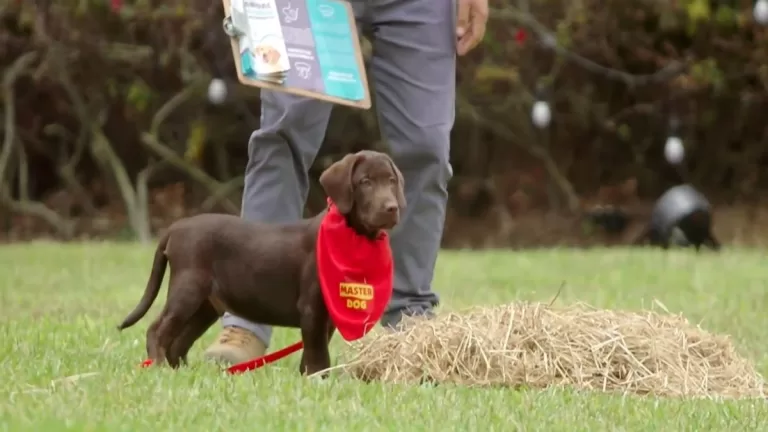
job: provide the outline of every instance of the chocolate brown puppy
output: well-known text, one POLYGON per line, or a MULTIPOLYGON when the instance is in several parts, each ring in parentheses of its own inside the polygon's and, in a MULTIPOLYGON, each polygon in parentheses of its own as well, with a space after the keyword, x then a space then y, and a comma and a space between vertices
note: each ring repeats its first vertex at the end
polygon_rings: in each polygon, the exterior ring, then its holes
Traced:
MULTIPOLYGON (((145 315, 158 295, 167 265, 171 267, 167 302, 147 332, 147 354, 155 365, 167 361, 173 367, 179 366, 196 340, 226 311, 255 322, 285 327, 300 328, 304 346, 300 373, 311 374, 330 367, 329 340, 335 330, 325 305, 318 281, 315 254, 316 236, 325 211, 314 217, 294 224, 280 225, 250 222, 233 215, 203 214, 177 221, 160 237, 148 283, 140 302, 118 327, 120 331, 135 324, 145 315)), ((356 232, 371 239, 376 238, 382 230, 391 230, 399 221, 400 213, 406 205, 402 175, 389 156, 379 152, 362 151, 347 155, 324 171, 319 180, 326 193, 356 232)))

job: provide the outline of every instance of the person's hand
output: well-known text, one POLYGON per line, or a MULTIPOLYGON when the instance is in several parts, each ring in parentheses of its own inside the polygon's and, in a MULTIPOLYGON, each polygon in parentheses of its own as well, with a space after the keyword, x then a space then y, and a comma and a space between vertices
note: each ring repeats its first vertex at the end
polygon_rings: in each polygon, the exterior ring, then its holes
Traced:
POLYGON ((474 48, 482 41, 486 28, 486 24, 488 17, 488 0, 458 0, 457 23, 457 52, 460 56, 464 55, 474 48))

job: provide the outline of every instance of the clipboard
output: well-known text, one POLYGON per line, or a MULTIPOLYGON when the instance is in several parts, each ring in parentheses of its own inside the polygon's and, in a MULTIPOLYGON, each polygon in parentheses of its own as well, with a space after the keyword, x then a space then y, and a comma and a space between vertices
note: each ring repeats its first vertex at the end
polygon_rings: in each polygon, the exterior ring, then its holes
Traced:
POLYGON ((360 109, 369 109, 372 105, 365 66, 353 10, 348 1, 340 0, 222 0, 225 16, 222 30, 229 36, 239 82, 248 86, 278 91, 360 109), (264 51, 245 32, 238 29, 237 24, 244 22, 259 22, 262 14, 267 17, 265 23, 275 28, 275 11, 279 20, 279 29, 271 33, 280 33, 274 46, 278 47, 278 53, 271 57, 264 57, 264 51), (269 65, 283 64, 272 77, 259 78, 253 73, 258 67, 249 62, 265 62, 276 58, 280 59, 269 65), (231 8, 233 2, 246 3, 243 10, 231 8), (251 7, 258 9, 249 18, 247 14, 251 7))

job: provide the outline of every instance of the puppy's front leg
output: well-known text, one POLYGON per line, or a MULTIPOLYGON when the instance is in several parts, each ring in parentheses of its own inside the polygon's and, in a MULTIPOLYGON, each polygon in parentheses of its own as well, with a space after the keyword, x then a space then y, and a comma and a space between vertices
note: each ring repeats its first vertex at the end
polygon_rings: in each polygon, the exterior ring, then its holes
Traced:
MULTIPOLYGON (((308 375, 330 368, 330 355, 328 347, 328 314, 318 285, 304 291, 299 300, 300 320, 300 327, 304 349, 300 366, 300 373, 308 375)), ((322 375, 323 379, 327 377, 327 373, 322 375)))
MULTIPOLYGON (((327 336, 327 340, 325 341, 326 347, 328 346, 336 329, 330 318, 329 316, 326 322, 328 330, 327 336)), ((303 374, 306 369, 306 362, 304 354, 304 351, 302 351, 300 363, 300 373, 303 374)), ((325 374, 324 378, 328 376, 325 374)))

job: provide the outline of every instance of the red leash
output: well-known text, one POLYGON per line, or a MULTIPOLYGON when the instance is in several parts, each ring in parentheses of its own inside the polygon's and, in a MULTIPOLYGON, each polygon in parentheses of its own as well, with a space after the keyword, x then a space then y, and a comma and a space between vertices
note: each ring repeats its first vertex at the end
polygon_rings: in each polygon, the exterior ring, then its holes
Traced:
POLYGON ((304 343, 300 341, 282 349, 266 355, 244 362, 232 366, 227 369, 229 374, 238 374, 257 369, 281 359, 302 349, 304 343))
MULTIPOLYGON (((233 365, 226 370, 230 374, 238 374, 257 369, 286 357, 302 349, 304 343, 300 341, 289 346, 274 352, 248 361, 233 365)), ((140 366, 144 368, 151 366, 154 362, 150 359, 146 359, 140 366)))

